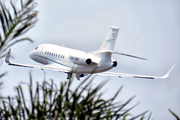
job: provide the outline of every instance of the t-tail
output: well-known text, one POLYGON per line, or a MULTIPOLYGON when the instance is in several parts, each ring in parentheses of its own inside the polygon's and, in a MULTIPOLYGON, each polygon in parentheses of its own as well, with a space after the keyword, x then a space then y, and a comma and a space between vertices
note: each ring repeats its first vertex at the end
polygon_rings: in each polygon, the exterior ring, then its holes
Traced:
POLYGON ((108 61, 111 62, 112 61, 111 56, 113 52, 112 52, 114 48, 116 40, 118 34, 119 28, 117 27, 112 26, 111 28, 112 30, 108 37, 107 37, 102 45, 99 49, 99 50, 95 52, 95 56, 97 56, 101 58, 102 60, 106 60, 108 63, 108 61))
POLYGON ((112 31, 105 41, 104 42, 100 48, 99 51, 106 50, 113 50, 114 48, 114 47, 118 33, 119 29, 118 27, 111 26, 113 27, 111 27, 112 31))
POLYGON ((114 26, 111 27, 112 30, 110 34, 104 42, 100 48, 96 53, 96 55, 102 58, 105 58, 107 60, 111 60, 111 54, 113 53, 127 56, 140 59, 147 60, 146 58, 139 57, 132 55, 127 54, 113 51, 114 50, 115 42, 116 44, 116 39, 118 34, 119 28, 114 26))

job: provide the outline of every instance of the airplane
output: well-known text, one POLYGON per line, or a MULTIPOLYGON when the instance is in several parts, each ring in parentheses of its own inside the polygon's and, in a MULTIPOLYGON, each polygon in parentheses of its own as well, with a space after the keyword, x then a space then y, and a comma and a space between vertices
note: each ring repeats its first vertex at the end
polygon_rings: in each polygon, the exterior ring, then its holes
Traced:
POLYGON ((163 76, 159 77, 153 76, 139 75, 120 73, 110 72, 106 72, 109 70, 117 66, 117 61, 112 58, 112 54, 118 54, 127 56, 144 60, 148 60, 144 58, 118 52, 113 51, 118 33, 119 29, 118 27, 112 26, 111 28, 112 30, 110 34, 99 49, 98 51, 90 52, 85 52, 69 48, 62 46, 51 44, 42 44, 38 46, 30 53, 29 57, 33 60, 39 63, 44 64, 42 65, 33 65, 23 64, 11 63, 9 60, 11 50, 10 48, 8 52, 5 61, 9 65, 17 66, 22 67, 37 68, 43 70, 52 70, 67 73, 67 79, 70 79, 73 74, 75 74, 78 81, 80 78, 85 76, 89 74, 101 75, 112 76, 117 76, 121 78, 124 77, 142 78, 146 79, 167 78, 174 67, 175 65, 163 76))

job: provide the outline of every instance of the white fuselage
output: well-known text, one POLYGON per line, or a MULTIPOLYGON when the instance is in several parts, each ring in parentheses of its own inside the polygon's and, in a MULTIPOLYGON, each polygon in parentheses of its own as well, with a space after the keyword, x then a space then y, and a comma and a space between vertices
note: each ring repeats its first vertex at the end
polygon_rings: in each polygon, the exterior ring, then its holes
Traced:
POLYGON ((94 73, 107 71, 113 67, 113 63, 111 58, 111 54, 108 54, 109 57, 107 57, 107 54, 104 58, 103 55, 97 52, 90 52, 90 53, 77 50, 68 48, 61 46, 50 44, 43 44, 41 45, 40 45, 34 50, 29 54, 30 58, 37 62, 47 65, 50 64, 54 64, 54 63, 58 65, 64 66, 64 69, 68 69, 73 71, 71 72, 83 74, 86 73, 90 73, 94 72, 94 73))

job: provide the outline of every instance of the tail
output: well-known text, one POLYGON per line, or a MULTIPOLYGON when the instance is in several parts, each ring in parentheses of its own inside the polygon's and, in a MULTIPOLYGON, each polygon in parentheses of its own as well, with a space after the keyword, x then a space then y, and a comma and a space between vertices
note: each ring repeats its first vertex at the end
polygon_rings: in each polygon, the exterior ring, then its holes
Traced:
POLYGON ((111 27, 112 31, 105 41, 104 42, 100 48, 99 51, 104 50, 113 50, 114 48, 114 47, 118 33, 119 29, 118 27, 111 26, 113 27, 111 27))
POLYGON ((95 52, 95 56, 102 57, 100 58, 105 58, 107 60, 111 60, 111 57, 112 53, 123 55, 131 57, 140 59, 147 60, 146 58, 139 57, 132 55, 127 54, 113 51, 116 40, 118 34, 119 28, 114 26, 111 27, 112 31, 105 41, 104 42, 98 51, 95 52))

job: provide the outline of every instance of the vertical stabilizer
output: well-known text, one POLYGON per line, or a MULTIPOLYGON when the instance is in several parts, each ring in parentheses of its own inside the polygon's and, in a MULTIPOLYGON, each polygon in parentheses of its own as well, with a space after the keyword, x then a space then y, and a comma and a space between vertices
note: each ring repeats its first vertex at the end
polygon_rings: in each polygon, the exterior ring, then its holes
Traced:
POLYGON ((113 50, 114 48, 114 47, 118 33, 119 29, 118 27, 111 26, 113 27, 111 27, 112 31, 105 41, 104 42, 100 48, 99 51, 102 50, 113 50))

